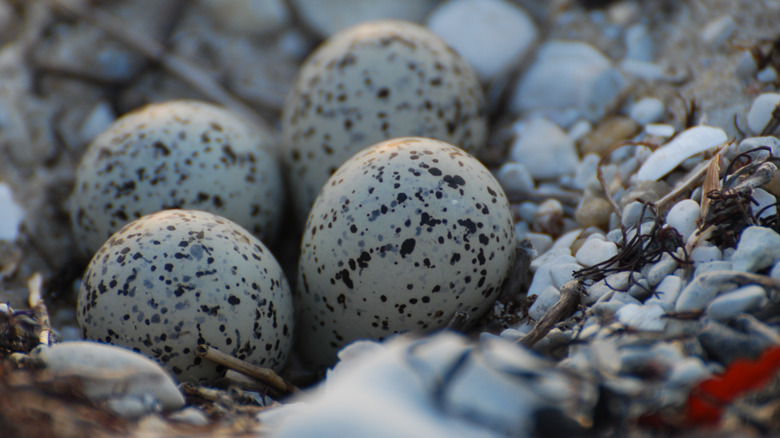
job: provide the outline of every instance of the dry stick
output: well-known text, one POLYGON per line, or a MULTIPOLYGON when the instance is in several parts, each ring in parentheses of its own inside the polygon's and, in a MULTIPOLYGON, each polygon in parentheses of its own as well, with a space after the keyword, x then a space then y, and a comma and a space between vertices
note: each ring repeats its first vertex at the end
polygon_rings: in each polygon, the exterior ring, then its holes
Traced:
POLYGON ((558 322, 567 317, 573 312, 580 301, 582 296, 586 293, 581 283, 573 279, 562 286, 560 298, 556 304, 548 310, 529 333, 518 341, 519 343, 530 348, 547 335, 547 334, 558 322))
POLYGON ((212 347, 203 344, 196 346, 196 352, 197 356, 234 370, 245 375, 255 378, 286 394, 297 391, 296 387, 282 378, 271 369, 256 366, 226 354, 212 347))
POLYGON ((253 109, 232 95, 210 76, 195 65, 187 60, 173 53, 169 53, 165 47, 142 32, 132 30, 121 20, 108 13, 96 8, 90 8, 83 1, 49 0, 58 8, 100 29, 104 32, 143 54, 145 56, 159 63, 170 72, 206 96, 230 109, 251 123, 269 132, 274 132, 273 127, 259 116, 253 109))

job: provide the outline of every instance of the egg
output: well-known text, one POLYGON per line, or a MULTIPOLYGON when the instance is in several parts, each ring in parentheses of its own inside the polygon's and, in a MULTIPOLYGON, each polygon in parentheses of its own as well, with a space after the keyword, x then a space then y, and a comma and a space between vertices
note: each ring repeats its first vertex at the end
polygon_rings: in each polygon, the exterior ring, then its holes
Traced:
POLYGON ((93 257, 83 277, 78 294, 77 321, 87 339, 124 346, 157 360, 180 381, 211 382, 220 376, 222 369, 195 356, 197 345, 205 343, 235 357, 257 365, 277 369, 283 366, 290 350, 293 327, 292 293, 282 270, 270 251, 250 233, 231 221, 208 212, 174 209, 155 213, 131 222, 110 238, 93 257))
POLYGON ((457 311, 467 312, 473 321, 483 315, 497 296, 513 262, 516 237, 507 199, 499 183, 479 161, 455 146, 433 139, 408 137, 381 142, 360 152, 341 166, 325 185, 311 210, 302 239, 296 288, 298 348, 304 360, 314 367, 332 365, 341 346, 358 339, 380 339, 404 331, 428 332, 445 326, 457 311))
POLYGON ((115 232, 130 221, 163 209, 182 208, 205 210, 232 219, 264 241, 274 236, 279 225, 284 196, 281 174, 276 157, 270 150, 269 134, 250 125, 228 110, 211 104, 195 101, 174 101, 149 105, 121 117, 90 143, 77 170, 74 192, 70 201, 71 215, 74 237, 90 257, 115 232))
POLYGON ((324 183, 339 166, 358 151, 380 141, 405 136, 418 136, 436 138, 453 144, 475 154, 484 146, 487 132, 484 97, 477 77, 472 68, 440 38, 425 28, 412 23, 396 20, 382 20, 360 24, 333 35, 311 54, 304 62, 283 107, 281 129, 285 152, 284 157, 300 223, 304 221, 317 194, 324 183))

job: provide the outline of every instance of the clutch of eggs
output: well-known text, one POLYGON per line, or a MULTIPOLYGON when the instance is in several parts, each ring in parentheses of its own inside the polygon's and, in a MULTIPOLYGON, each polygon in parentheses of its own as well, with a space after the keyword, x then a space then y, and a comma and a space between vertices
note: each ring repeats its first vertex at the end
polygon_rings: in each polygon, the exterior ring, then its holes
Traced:
POLYGON ((292 295, 283 271, 269 250, 256 238, 232 221, 204 211, 173 209, 147 215, 128 224, 110 238, 93 257, 83 277, 78 295, 77 320, 86 339, 125 346, 157 360, 180 381, 212 382, 222 374, 217 366, 196 356, 195 349, 200 344, 207 344, 223 352, 256 365, 278 369, 284 365, 292 344, 293 322, 292 295))
POLYGON ((231 219, 264 241, 275 235, 280 219, 284 195, 278 163, 268 144, 271 135, 252 126, 228 110, 211 104, 195 101, 173 101, 149 105, 121 117, 90 144, 77 169, 75 187, 70 203, 73 231, 77 241, 90 257, 115 232, 130 221, 163 209, 178 208, 205 210, 231 219))
POLYGON ((285 161, 290 171, 289 179, 299 220, 302 224, 322 185, 341 164, 362 149, 383 140, 406 136, 435 137, 476 154, 485 142, 487 133, 484 97, 474 70, 438 36, 422 26, 399 20, 381 20, 363 23, 337 33, 329 38, 307 58, 300 69, 283 107, 281 132, 285 150, 285 161))
POLYGON ((310 212, 302 240, 296 289, 298 351, 308 364, 318 367, 332 365, 339 348, 356 339, 380 339, 404 331, 428 332, 445 326, 456 312, 464 311, 475 321, 490 308, 512 266, 516 241, 512 218, 507 199, 499 183, 479 161, 461 149, 439 140, 408 137, 381 142, 360 152, 343 164, 324 186, 310 212))

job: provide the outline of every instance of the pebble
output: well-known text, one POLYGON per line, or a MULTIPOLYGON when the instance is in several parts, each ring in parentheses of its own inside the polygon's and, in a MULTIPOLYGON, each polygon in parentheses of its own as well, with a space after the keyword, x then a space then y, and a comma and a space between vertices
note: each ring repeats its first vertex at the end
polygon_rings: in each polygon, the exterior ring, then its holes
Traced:
POLYGON ((661 306, 652 304, 648 305, 627 304, 619 309, 616 314, 617 320, 629 328, 634 330, 659 332, 664 330, 666 326, 662 318, 666 314, 664 310, 661 306))
POLYGON ((247 34, 261 36, 273 33, 286 26, 290 21, 290 14, 283 0, 200 0, 198 1, 223 29, 241 35, 247 34))
POLYGON ((656 285, 653 296, 644 302, 647 304, 656 304, 661 306, 665 311, 669 312, 675 310, 675 304, 682 288, 683 282, 682 278, 676 275, 667 275, 656 285))
POLYGON ((421 23, 425 17, 437 4, 439 0, 329 0, 327 7, 323 7, 321 0, 290 0, 290 4, 295 10, 297 15, 305 25, 321 37, 325 38, 341 30, 353 25, 367 21, 382 19, 395 19, 421 23))
POLYGON ((653 61, 653 42, 646 25, 643 23, 638 23, 631 26, 625 31, 624 40, 626 51, 625 58, 646 61, 653 61))
POLYGON ((554 114, 573 109, 579 117, 573 119, 584 118, 596 123, 620 95, 627 85, 626 79, 605 55, 589 44, 577 41, 552 40, 543 44, 537 52, 536 58, 521 79, 518 87, 510 103, 510 109, 516 113, 531 110, 540 110, 547 114, 554 114))
POLYGON ((657 64, 652 62, 634 59, 622 59, 619 64, 620 70, 624 73, 635 79, 650 81, 661 81, 666 79, 667 75, 663 67, 657 64))
POLYGON ((748 112, 747 117, 748 127, 753 134, 760 135, 771 119, 773 110, 780 104, 780 93, 763 93, 756 97, 752 103, 748 112))
POLYGON ((623 209, 622 214, 622 225, 626 228, 636 227, 641 217, 642 223, 654 220, 654 216, 651 209, 645 207, 645 205, 637 201, 629 202, 623 209))
POLYGON ((593 154, 585 154, 578 165, 573 178, 569 181, 564 182, 564 178, 560 179, 562 183, 566 184, 571 188, 583 190, 593 184, 599 184, 597 177, 597 168, 600 160, 600 156, 593 154))
POLYGON ((643 164, 637 173, 636 178, 637 182, 658 180, 670 172, 688 158, 705 151, 715 148, 728 140, 727 134, 722 129, 715 127, 700 125, 688 129, 682 132, 669 142, 654 152, 643 164))
POLYGON ((768 83, 772 83, 777 81, 778 77, 778 73, 776 69, 771 66, 769 66, 759 71, 756 75, 756 79, 761 82, 768 83))
POLYGON ((569 127, 568 134, 571 139, 576 142, 581 140, 584 136, 593 130, 593 125, 589 121, 585 120, 579 120, 569 127))
POLYGON ((755 285, 749 285, 721 295, 714 299, 709 305, 707 309, 708 315, 712 318, 719 321, 726 321, 744 312, 751 312, 759 309, 768 302, 766 292, 762 287, 755 285))
POLYGON ((104 403, 115 413, 126 418, 135 418, 151 412, 176 410, 184 406, 185 400, 171 376, 156 362, 133 351, 112 345, 82 341, 58 343, 50 347, 42 347, 33 354, 42 360, 54 378, 60 377, 70 379, 78 378, 80 393, 93 402, 104 403))
POLYGON ((610 216, 613 211, 611 206, 606 199, 593 195, 586 194, 575 211, 575 219, 582 225, 588 227, 593 226, 602 227, 606 227, 609 223, 610 216))
POLYGON ((722 258, 722 251, 716 246, 707 242, 702 242, 691 251, 689 255, 691 260, 694 264, 695 267, 703 263, 714 261, 720 261, 722 258))
POLYGON ((639 127, 636 121, 629 117, 621 116, 615 116, 606 119, 599 123, 594 130, 585 135, 580 144, 580 149, 583 154, 595 154, 601 156, 609 152, 610 148, 617 143, 631 138, 639 131, 639 127))
POLYGON ((528 313, 530 317, 537 321, 543 317, 545 313, 559 301, 561 295, 559 289, 552 285, 545 288, 538 296, 529 309, 528 313))
POLYGON ((429 29, 438 35, 472 65, 483 82, 488 82, 508 70, 528 53, 538 38, 538 32, 533 21, 523 9, 511 2, 503 0, 452 0, 441 4, 429 16, 426 23, 429 29))
POLYGON ((525 165, 518 162, 510 161, 503 164, 496 173, 496 177, 508 195, 529 193, 533 190, 535 186, 533 178, 525 165))
MULTIPOLYGON (((522 238, 528 239, 531 243, 534 250, 535 250, 540 254, 544 253, 552 247, 553 241, 552 237, 547 234, 528 232, 523 235, 522 238)), ((522 237, 518 233, 518 238, 522 237)))
POLYGON ((750 333, 744 333, 719 322, 711 319, 705 325, 699 333, 698 338, 708 355, 712 358, 727 366, 738 359, 757 359, 767 348, 772 345, 771 341, 759 336, 754 336, 750 333))
POLYGON ((552 236, 559 236, 563 230, 564 208, 560 201, 556 199, 548 199, 539 204, 533 221, 531 225, 531 230, 548 234, 552 236))
POLYGON ((567 263, 563 264, 559 264, 554 266, 550 269, 550 275, 553 286, 560 288, 573 279, 573 273, 583 268, 582 266, 576 263, 567 263))
POLYGON ((746 272, 755 272, 771 266, 780 258, 780 235, 772 229, 758 226, 751 226, 744 229, 740 237, 735 251, 732 258, 733 269, 746 272))
POLYGON ((774 216, 776 213, 776 209, 775 205, 776 201, 776 197, 765 190, 761 188, 755 188, 752 194, 753 202, 750 203, 751 212, 758 218, 768 218, 774 216))
POLYGON ((11 187, 7 183, 0 182, 0 210, 3 212, 0 216, 0 240, 5 240, 12 241, 16 239, 19 231, 19 227, 25 216, 24 210, 14 199, 11 187))
POLYGON ((676 229, 681 236, 683 242, 687 242, 690 237, 697 228, 697 221, 700 217, 701 209, 700 205, 695 201, 688 199, 677 202, 669 211, 666 217, 666 221, 668 225, 676 229))
POLYGON ((645 97, 631 105, 629 112, 629 116, 637 123, 644 126, 650 123, 655 123, 660 121, 664 116, 666 109, 664 103, 659 99, 651 97, 645 97))
POLYGON ((770 271, 769 276, 774 279, 780 279, 780 262, 776 262, 772 267, 770 271))
POLYGON ((584 267, 591 267, 607 260, 618 254, 618 248, 616 244, 610 241, 605 240, 602 236, 598 236, 602 238, 590 238, 585 241, 575 255, 577 262, 584 267))
POLYGON ((733 263, 729 260, 712 260, 714 261, 703 262, 697 265, 695 265, 694 276, 698 276, 706 273, 720 271, 724 271, 733 270, 733 263))
POLYGON ((718 48, 731 38, 738 29, 738 26, 732 17, 728 15, 725 15, 707 23, 701 33, 701 40, 713 48, 718 48))
POLYGON ((555 123, 544 118, 537 117, 518 122, 514 126, 515 138, 510 150, 510 160, 524 164, 534 179, 553 180, 563 175, 574 173, 579 162, 577 151, 574 143, 565 132, 555 123))
POLYGON ((644 131, 646 135, 662 138, 668 138, 675 134, 675 129, 673 125, 662 123, 649 123, 644 126, 644 131))
MULTIPOLYGON (((736 149, 735 153, 743 153, 759 147, 769 147, 772 155, 776 157, 780 155, 780 139, 774 136, 760 136, 758 137, 749 137, 742 140, 736 149)), ((753 158, 766 157, 769 155, 766 151, 757 151, 750 154, 753 158)))
POLYGON ((700 358, 696 357, 683 357, 674 363, 671 372, 667 375, 665 385, 668 386, 677 386, 689 388, 712 375, 712 373, 700 358))
POLYGON ((663 279, 674 272, 678 266, 678 262, 668 253, 663 253, 659 261, 651 265, 649 265, 641 271, 645 276, 649 285, 654 287, 660 283, 663 279))
POLYGON ((694 279, 681 291, 674 308, 676 312, 695 312, 704 310, 718 294, 724 291, 735 289, 737 286, 735 282, 729 280, 729 275, 728 271, 711 271, 713 272, 697 273, 694 279))

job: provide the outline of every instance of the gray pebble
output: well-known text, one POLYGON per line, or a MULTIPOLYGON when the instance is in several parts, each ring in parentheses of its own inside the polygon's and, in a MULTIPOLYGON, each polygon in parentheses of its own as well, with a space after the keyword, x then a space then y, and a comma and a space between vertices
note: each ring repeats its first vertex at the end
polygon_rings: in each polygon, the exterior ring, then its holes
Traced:
POLYGON ((744 229, 739 239, 736 250, 732 258, 733 267, 735 270, 749 272, 756 272, 773 265, 780 257, 780 235, 772 229, 758 226, 751 226, 744 229))
POLYGON ((530 308, 528 313, 530 317, 538 321, 547 311, 557 303, 560 298, 560 292, 555 286, 548 286, 537 298, 534 303, 530 308))
POLYGON ((749 312, 757 310, 763 306, 767 301, 766 291, 762 287, 755 285, 749 285, 721 295, 714 299, 707 308, 707 312, 710 317, 716 320, 723 321, 730 319, 744 312, 749 312))

